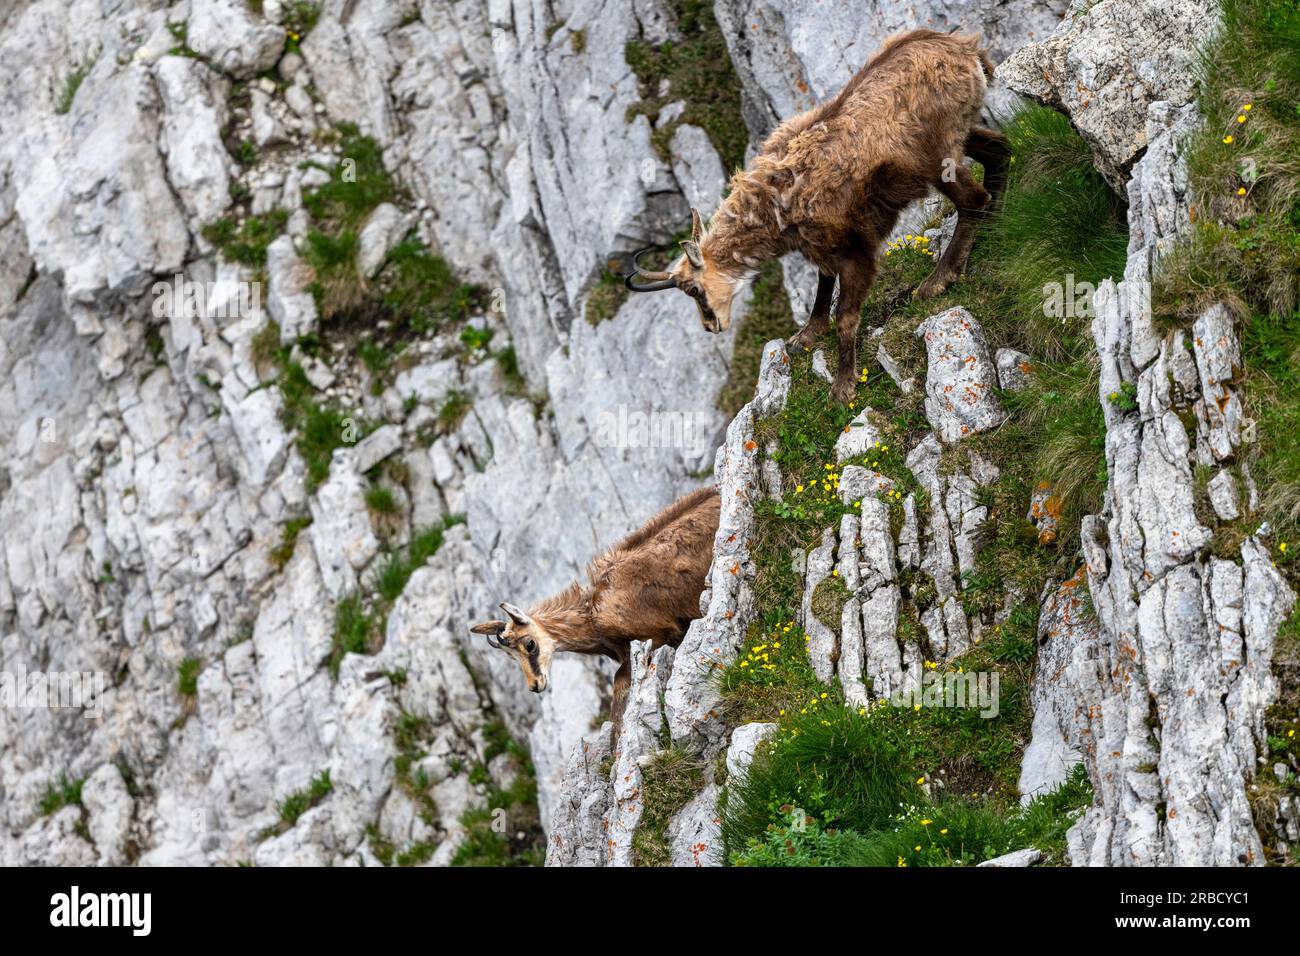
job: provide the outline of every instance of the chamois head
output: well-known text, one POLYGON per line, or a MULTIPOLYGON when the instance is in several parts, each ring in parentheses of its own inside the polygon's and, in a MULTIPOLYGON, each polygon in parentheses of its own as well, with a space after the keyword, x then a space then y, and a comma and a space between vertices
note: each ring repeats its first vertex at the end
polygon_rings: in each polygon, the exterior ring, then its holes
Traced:
POLYGON ((542 626, 517 607, 508 603, 503 603, 499 606, 508 615, 509 621, 492 620, 471 627, 473 633, 487 635, 488 642, 491 646, 511 653, 518 662, 530 689, 537 694, 544 691, 548 685, 551 660, 557 644, 542 626))
POLYGON ((668 270, 660 272, 644 272, 637 261, 646 250, 641 250, 634 258, 635 271, 625 278, 625 287, 632 292, 649 292, 672 288, 678 288, 693 298, 699 310, 702 324, 705 330, 711 332, 722 332, 730 327, 732 301, 740 282, 740 277, 726 273, 706 256, 701 245, 704 235, 701 217, 698 211, 692 207, 692 238, 681 243, 684 255, 668 270))

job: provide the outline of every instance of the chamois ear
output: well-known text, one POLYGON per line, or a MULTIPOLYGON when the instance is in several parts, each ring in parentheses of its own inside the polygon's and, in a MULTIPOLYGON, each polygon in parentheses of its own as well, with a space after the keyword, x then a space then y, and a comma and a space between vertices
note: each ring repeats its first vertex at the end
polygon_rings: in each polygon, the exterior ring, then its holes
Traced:
POLYGON ((682 248, 690 263, 696 268, 703 268, 704 262, 699 246, 695 241, 687 240, 681 243, 682 248))
POLYGON ((518 626, 528 626, 532 624, 531 618, 524 612, 513 604, 507 603, 503 603, 499 606, 518 626))
POLYGON ((470 628, 472 633, 487 635, 499 635, 503 633, 507 627, 507 623, 502 621, 493 620, 475 625, 470 628))
POLYGON ((691 207, 692 221, 692 241, 698 243, 702 240, 703 234, 702 218, 697 208, 691 207))

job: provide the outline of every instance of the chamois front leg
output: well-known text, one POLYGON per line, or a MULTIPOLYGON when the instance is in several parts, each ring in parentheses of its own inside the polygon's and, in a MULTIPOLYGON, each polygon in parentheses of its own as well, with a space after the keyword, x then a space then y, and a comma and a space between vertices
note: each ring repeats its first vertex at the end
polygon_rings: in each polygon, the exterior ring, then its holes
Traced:
POLYGON ((838 369, 832 384, 831 392, 834 399, 842 404, 848 404, 854 399, 856 388, 856 335, 860 322, 860 309, 876 273, 876 262, 874 254, 861 254, 851 260, 841 271, 837 324, 838 346, 838 369))
POLYGON ((835 276, 819 273, 816 295, 812 311, 808 321, 801 331, 791 339, 791 345, 807 350, 813 349, 828 327, 831 304, 835 282, 835 276))
POLYGON ((631 679, 631 656, 629 652, 623 656, 613 679, 613 695, 611 707, 611 720, 614 726, 616 736, 621 728, 622 720, 631 679))

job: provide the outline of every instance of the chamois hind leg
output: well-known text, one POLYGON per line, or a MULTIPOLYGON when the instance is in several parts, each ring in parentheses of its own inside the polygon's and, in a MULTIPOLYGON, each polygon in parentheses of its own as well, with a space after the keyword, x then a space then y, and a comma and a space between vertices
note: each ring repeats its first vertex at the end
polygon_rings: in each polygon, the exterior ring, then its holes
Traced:
POLYGON ((808 350, 814 348, 819 338, 827 329, 835 280, 835 276, 819 273, 816 295, 810 318, 801 331, 790 340, 791 345, 808 350))
POLYGON ((932 298, 943 293, 951 283, 959 277, 966 264, 974 237, 976 225, 983 217, 989 202, 989 194, 964 165, 957 164, 953 181, 941 181, 935 185, 956 205, 958 218, 953 236, 931 275, 919 285, 913 294, 916 299, 932 298))
POLYGON ((1011 150, 1007 139, 1003 134, 980 126, 973 126, 968 135, 965 146, 966 154, 981 164, 984 170, 983 185, 990 196, 988 209, 992 209, 998 202, 1006 186, 1011 150))
POLYGON ((842 404, 849 404, 854 398, 856 386, 856 335, 860 321, 860 309, 876 273, 877 265, 874 254, 859 254, 847 262, 840 273, 840 294, 837 313, 838 357, 838 366, 831 390, 833 398, 842 404))

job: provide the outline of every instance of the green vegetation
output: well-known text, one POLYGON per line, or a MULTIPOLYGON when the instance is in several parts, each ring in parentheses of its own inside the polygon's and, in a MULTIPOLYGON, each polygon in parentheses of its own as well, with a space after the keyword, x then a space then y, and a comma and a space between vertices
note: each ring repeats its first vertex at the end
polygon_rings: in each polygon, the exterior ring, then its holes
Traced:
MULTIPOLYGON (((251 351, 259 369, 272 369, 284 403, 282 416, 307 466, 306 485, 311 492, 328 477, 333 450, 362 439, 372 426, 344 409, 319 400, 300 363, 293 359, 293 344, 310 356, 321 355, 323 341, 345 341, 370 375, 371 392, 379 395, 399 368, 410 340, 466 318, 478 306, 481 290, 457 280, 447 265, 412 236, 392 247, 376 277, 361 276, 356 265, 359 231, 376 205, 404 198, 385 170, 379 145, 347 123, 336 132, 343 157, 329 181, 303 198, 313 221, 305 241, 304 258, 315 274, 310 287, 320 314, 320 332, 290 345, 281 345, 279 328, 269 322, 255 337, 251 351)), ((278 209, 239 221, 232 215, 206 225, 201 232, 228 260, 250 267, 264 279, 267 246, 286 230, 287 213, 278 209)), ((492 354, 511 390, 523 390, 514 351, 507 347, 492 354)), ((227 146, 246 164, 257 162, 257 156, 227 136, 227 146)))
POLYGON ((330 653, 327 662, 331 675, 336 679, 343 656, 348 653, 366 654, 375 652, 382 646, 388 613, 413 573, 427 562, 441 547, 446 530, 465 521, 461 516, 447 516, 441 525, 432 526, 415 533, 405 549, 388 553, 378 563, 377 568, 368 584, 369 600, 356 593, 345 596, 335 606, 335 622, 330 653))
MULTIPOLYGON (((984 493, 991 510, 992 545, 982 553, 983 574, 1034 596, 1051 570, 1065 578, 1072 574, 1081 516, 1098 510, 1105 485, 1104 420, 1098 401, 1098 371, 1088 312, 1055 297, 1057 287, 1066 298, 1072 277, 1076 306, 1080 288, 1123 273, 1127 240, 1124 205, 1092 165, 1089 150, 1064 116, 1044 108, 1032 107, 1019 111, 1006 128, 1014 156, 1004 202, 980 228, 965 275, 937 300, 913 302, 909 294, 934 265, 923 243, 907 243, 887 255, 885 269, 863 308, 864 326, 884 325, 883 345, 910 375, 924 373, 924 348, 913 330, 927 315, 962 304, 977 317, 991 346, 1017 348, 1034 358, 1024 391, 1000 395, 1011 416, 1003 426, 962 443, 1002 468, 1002 479, 984 493), (1033 491, 1044 483, 1052 489, 1051 508, 1061 524, 1053 549, 1030 549, 1038 533, 1024 518, 1033 491)), ((890 399, 891 383, 883 380, 867 402, 893 418, 895 435, 908 448, 921 433, 920 395, 890 399)))
POLYGON ((247 217, 241 224, 230 215, 206 225, 200 230, 203 237, 219 250, 227 260, 260 270, 265 267, 267 246, 284 232, 287 222, 287 212, 277 209, 261 215, 247 217))
POLYGON ((670 866, 669 845, 667 830, 671 819, 705 784, 705 769, 697 759, 675 748, 657 752, 652 762, 642 770, 642 817, 633 838, 634 859, 639 866, 670 866))
POLYGON ((307 0, 290 0, 284 7, 284 22, 286 30, 285 52, 299 52, 302 39, 316 26, 320 13, 320 7, 318 3, 307 0))
POLYGON ((682 39, 679 43, 648 44, 642 41, 630 41, 625 48, 625 61, 638 77, 642 100, 628 109, 628 120, 643 114, 654 124, 663 108, 672 102, 683 101, 686 105, 681 117, 652 132, 652 142, 666 161, 669 156, 669 145, 676 128, 684 123, 702 127, 721 158, 725 171, 742 167, 748 135, 741 113, 740 83, 732 65, 726 45, 709 3, 704 0, 671 0, 671 4, 682 39), (668 80, 668 94, 659 96, 660 83, 668 80))
POLYGON ((263 838, 289 830, 306 811, 316 806, 332 792, 332 785, 329 770, 325 769, 310 781, 307 787, 302 790, 293 792, 277 803, 277 813, 280 819, 280 823, 263 834, 263 838))
POLYGON ((404 194, 386 172, 380 145, 348 123, 337 129, 342 158, 330 181, 304 196, 304 206, 314 220, 303 253, 315 276, 310 288, 321 316, 321 334, 333 341, 346 337, 372 376, 372 390, 377 394, 387 385, 399 359, 412 339, 467 319, 480 302, 482 290, 458 280, 445 261, 431 253, 418 239, 410 236, 390 249, 376 277, 362 276, 356 262, 360 232, 370 214, 382 203, 403 201, 404 194))
POLYGON ((368 487, 364 495, 367 506, 372 511, 382 515, 391 515, 397 512, 398 504, 395 494, 390 487, 383 485, 373 485, 368 487))
POLYGON ((466 393, 458 390, 452 390, 447 395, 437 413, 436 420, 441 433, 446 434, 455 430, 460 424, 468 413, 472 406, 472 401, 466 393))
MULTIPOLYGON (((290 347, 281 347, 275 352, 279 372, 274 381, 278 385, 282 400, 281 416, 287 428, 295 433, 296 446, 306 465, 305 485, 308 491, 313 491, 328 477, 334 449, 355 443, 370 432, 371 424, 355 420, 350 413, 338 407, 318 401, 315 390, 300 363, 292 359, 290 347)), ((314 343, 304 343, 309 351, 314 343)))
MULTIPOLYGON (((966 789, 970 781, 933 768, 922 756, 929 745, 916 742, 916 728, 901 717, 913 711, 881 705, 854 710, 819 696, 781 722, 781 732, 758 752, 746 778, 728 786, 723 819, 723 840, 733 865, 787 865, 944 866, 973 864, 1020 848, 1038 847, 1051 863, 1063 860, 1065 832, 1093 797, 1082 766, 1077 767, 1061 787, 1020 811, 1013 796, 993 800, 966 789), (935 797, 926 797, 927 785, 935 797)), ((965 746, 966 760, 978 757, 979 751, 965 746)))
POLYGON ((452 859, 451 866, 539 866, 544 862, 545 846, 537 805, 535 771, 526 749, 510 737, 504 726, 498 720, 484 728, 486 742, 483 759, 470 769, 470 780, 487 786, 485 808, 467 811, 460 821, 468 833, 452 859), (503 753, 509 757, 509 782, 504 789, 492 780, 486 768, 503 753))
POLYGON ((202 669, 202 661, 196 658, 186 657, 180 664, 178 670, 178 690, 182 697, 193 698, 197 695, 197 682, 202 669))
POLYGON ((78 91, 90 69, 91 64, 84 64, 75 68, 65 80, 64 86, 55 108, 56 114, 63 115, 69 112, 78 91))
POLYGON ((1300 582, 1300 571, 1286 552, 1300 540, 1300 8, 1287 0, 1222 0, 1224 24, 1213 47, 1204 54, 1199 106, 1207 121, 1189 146, 1188 159, 1197 212, 1190 240, 1163 261, 1153 296, 1153 309, 1166 326, 1186 326, 1211 303, 1225 302, 1240 320, 1247 414, 1255 420, 1257 441, 1244 447, 1242 456, 1260 490, 1259 508, 1251 517, 1252 529, 1267 520, 1276 560, 1294 586, 1300 582))
POLYGON ((291 518, 281 526, 281 541, 268 552, 268 559, 277 570, 283 569, 293 555, 299 534, 312 523, 312 519, 309 515, 291 518))
MULTIPOLYGON (((433 728, 429 718, 416 716, 403 710, 394 735, 394 742, 397 753, 395 761, 395 777, 398 785, 416 804, 421 821, 430 828, 438 827, 438 808, 430 792, 432 785, 425 771, 417 768, 417 764, 426 754, 422 742, 431 735, 433 728)), ((420 841, 390 855, 391 859, 385 861, 385 865, 407 866, 426 861, 436 848, 436 844, 420 841)), ((399 682, 406 680, 403 674, 399 682)))
POLYGON ((195 59, 200 59, 197 53, 188 46, 188 21, 167 22, 167 28, 176 43, 169 49, 169 54, 175 56, 183 56, 195 59))
POLYGON ((589 324, 594 326, 613 317, 626 301, 630 293, 625 287, 623 278, 607 269, 588 293, 584 306, 584 317, 589 324))
POLYGON ((49 786, 39 805, 39 809, 42 815, 49 816, 67 806, 80 806, 82 802, 82 790, 86 778, 70 779, 65 776, 61 776, 58 784, 49 786))

